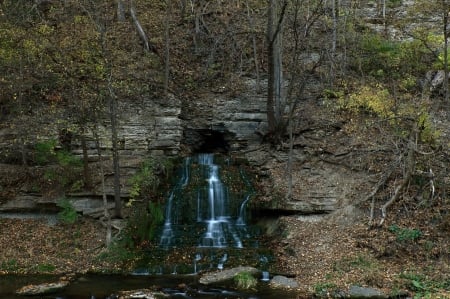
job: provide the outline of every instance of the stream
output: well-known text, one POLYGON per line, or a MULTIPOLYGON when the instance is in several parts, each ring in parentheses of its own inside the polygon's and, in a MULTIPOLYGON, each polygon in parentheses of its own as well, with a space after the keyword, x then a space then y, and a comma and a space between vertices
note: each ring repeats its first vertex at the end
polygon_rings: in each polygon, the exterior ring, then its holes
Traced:
POLYGON ((32 284, 37 284, 52 281, 56 281, 58 277, 46 276, 27 276, 7 275, 5 276, 0 276, 0 298, 5 299, 35 298, 44 299, 105 299, 114 294, 116 294, 120 291, 135 290, 146 288, 151 288, 162 292, 166 294, 168 298, 239 298, 282 299, 296 298, 295 293, 285 290, 271 289, 266 282, 260 281, 256 289, 248 291, 242 291, 233 289, 230 285, 224 284, 219 284, 212 286, 203 286, 198 283, 198 276, 194 275, 158 275, 154 276, 114 275, 84 275, 78 277, 67 287, 63 291, 43 296, 22 297, 14 294, 16 290, 25 285, 32 284))

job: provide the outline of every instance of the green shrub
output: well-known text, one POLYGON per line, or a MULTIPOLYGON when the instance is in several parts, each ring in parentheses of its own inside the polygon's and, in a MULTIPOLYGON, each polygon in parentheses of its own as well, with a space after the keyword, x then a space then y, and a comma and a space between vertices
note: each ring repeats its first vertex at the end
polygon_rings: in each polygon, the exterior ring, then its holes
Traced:
MULTIPOLYGON (((441 290, 450 290, 450 279, 438 280, 432 280, 426 275, 414 272, 402 272, 399 277, 405 279, 407 283, 406 287, 410 289, 415 292, 414 298, 434 298, 432 294, 437 293, 441 290)), ((435 298, 441 298, 440 296, 435 298)))
POLYGON ((77 221, 78 217, 78 215, 73 205, 69 200, 64 198, 58 201, 57 206, 61 208, 62 210, 58 213, 58 217, 60 221, 66 224, 73 224, 77 221))
POLYGON ((159 177, 156 175, 157 163, 154 159, 146 159, 142 164, 140 168, 133 176, 130 180, 131 187, 130 190, 130 202, 134 202, 137 198, 141 197, 145 194, 150 194, 155 192, 160 182, 159 177))
POLYGON ((56 156, 58 164, 63 167, 81 167, 82 165, 82 160, 71 153, 65 150, 61 150, 56 152, 56 156))
POLYGON ((257 284, 257 280, 251 273, 244 271, 245 272, 240 272, 235 275, 233 279, 235 283, 237 288, 242 289, 250 289, 255 288, 257 284))
POLYGON ((401 228, 396 225, 392 225, 389 227, 389 231, 395 234, 396 236, 397 241, 401 242, 408 241, 415 241, 419 239, 422 235, 421 231, 417 229, 401 228))
POLYGON ((330 293, 337 289, 337 285, 335 283, 329 282, 321 282, 314 285, 314 295, 318 297, 324 297, 328 298, 330 293))
POLYGON ((2 262, 0 265, 0 269, 4 270, 5 271, 15 271, 19 268, 18 263, 16 259, 10 259, 10 260, 2 262))
POLYGON ((56 270, 56 266, 53 266, 55 265, 44 263, 46 264, 38 264, 36 267, 37 271, 41 273, 45 273, 54 272, 56 270))

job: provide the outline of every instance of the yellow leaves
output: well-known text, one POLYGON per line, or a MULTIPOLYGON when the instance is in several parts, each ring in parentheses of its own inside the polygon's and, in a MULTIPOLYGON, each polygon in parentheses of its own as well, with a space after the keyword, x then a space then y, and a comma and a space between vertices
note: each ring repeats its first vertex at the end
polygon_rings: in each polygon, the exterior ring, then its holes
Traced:
POLYGON ((77 24, 86 24, 90 21, 89 20, 87 16, 77 15, 75 16, 74 17, 74 23, 77 24))
POLYGON ((418 126, 420 130, 420 138, 422 142, 432 143, 436 141, 440 136, 441 132, 435 128, 430 118, 430 116, 428 112, 423 109, 421 110, 424 110, 420 112, 418 119, 418 126))
POLYGON ((363 86, 359 88, 356 92, 350 94, 346 97, 341 97, 338 99, 338 103, 341 108, 355 112, 369 112, 385 118, 392 117, 394 114, 393 110, 395 105, 395 101, 387 89, 386 89, 381 86, 377 85, 375 86, 363 86))
POLYGON ((48 35, 54 32, 54 28, 46 24, 43 24, 39 26, 38 27, 37 31, 42 34, 44 35, 48 35))

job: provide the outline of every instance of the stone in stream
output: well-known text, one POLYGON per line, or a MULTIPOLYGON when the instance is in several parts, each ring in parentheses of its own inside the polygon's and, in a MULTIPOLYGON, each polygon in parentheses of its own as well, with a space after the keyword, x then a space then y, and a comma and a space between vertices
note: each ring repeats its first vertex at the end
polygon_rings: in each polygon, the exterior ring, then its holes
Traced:
POLYGON ((241 266, 239 267, 233 268, 222 271, 215 272, 206 274, 200 278, 199 282, 206 285, 210 284, 224 281, 232 279, 236 274, 243 272, 248 272, 252 274, 257 274, 261 271, 257 269, 252 267, 245 266, 241 266))
POLYGON ((48 283, 44 283, 36 285, 28 285, 23 287, 16 291, 16 294, 21 295, 29 296, 40 295, 48 294, 52 293, 57 292, 66 287, 69 283, 68 281, 60 281, 58 282, 48 283))

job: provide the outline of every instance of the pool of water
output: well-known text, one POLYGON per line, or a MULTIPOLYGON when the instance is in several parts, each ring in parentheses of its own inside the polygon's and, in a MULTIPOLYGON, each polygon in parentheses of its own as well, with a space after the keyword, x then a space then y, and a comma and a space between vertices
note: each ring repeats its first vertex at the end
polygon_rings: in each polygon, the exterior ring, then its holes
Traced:
MULTIPOLYGON (((120 291, 134 290, 146 288, 155 289, 168 295, 168 298, 239 298, 254 299, 258 298, 263 299, 297 298, 297 294, 291 291, 274 289, 270 288, 267 282, 261 280, 256 289, 248 291, 243 291, 237 290, 230 285, 225 283, 219 284, 212 286, 199 285, 197 275, 165 275, 143 276, 130 275, 126 276, 120 275, 85 275, 78 277, 66 288, 61 292, 45 296, 29 297, 26 298, 59 299, 102 299, 106 298, 112 294, 116 294, 120 291)), ((6 275, 0 277, 0 298, 5 299, 20 299, 25 297, 15 295, 15 291, 25 285, 56 281, 57 277, 47 276, 26 276, 6 275)))

